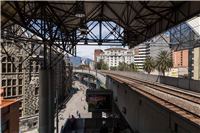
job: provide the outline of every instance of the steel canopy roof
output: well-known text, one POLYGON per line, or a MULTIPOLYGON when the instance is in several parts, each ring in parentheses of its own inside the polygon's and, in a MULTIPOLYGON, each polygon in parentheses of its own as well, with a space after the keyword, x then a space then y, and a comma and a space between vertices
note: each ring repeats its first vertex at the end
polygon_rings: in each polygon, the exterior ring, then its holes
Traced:
MULTIPOLYGON (((84 1, 76 3, 75 1, 53 1, 39 2, 29 1, 25 2, 21 1, 15 2, 9 2, 1 1, 1 27, 4 28, 16 23, 26 29, 31 28, 31 22, 35 19, 44 19, 45 14, 48 18, 48 21, 52 22, 56 25, 62 30, 66 31, 70 36, 70 33, 79 28, 80 18, 76 17, 74 13, 74 9, 78 3, 79 4, 84 6, 85 15, 84 22, 95 21, 112 21, 124 28, 128 33, 131 40, 128 44, 132 47, 141 43, 153 37, 158 34, 163 32, 191 18, 200 13, 200 2, 196 1, 144 1, 146 2, 138 1, 84 1), (45 6, 45 10, 43 11, 42 10, 41 6, 45 6), (42 11, 44 15, 40 15, 42 11)), ((35 34, 42 37, 41 33, 35 34)))

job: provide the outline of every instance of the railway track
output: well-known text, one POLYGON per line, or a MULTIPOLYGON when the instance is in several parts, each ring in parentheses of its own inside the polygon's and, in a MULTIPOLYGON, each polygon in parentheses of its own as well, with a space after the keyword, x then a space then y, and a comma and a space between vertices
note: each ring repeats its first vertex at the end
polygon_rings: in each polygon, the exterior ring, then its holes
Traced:
POLYGON ((156 85, 152 83, 147 82, 132 78, 116 74, 106 72, 102 72, 105 74, 109 76, 115 80, 119 82, 127 85, 134 90, 151 99, 164 106, 174 112, 197 124, 200 126, 200 95, 197 94, 189 93, 176 89, 169 88, 162 86, 156 85), (173 102, 169 100, 166 100, 170 97, 171 98, 172 97, 178 100, 173 102), (177 101, 183 101, 183 105, 188 105, 183 107, 180 103, 179 105, 177 101), (193 107, 197 110, 193 110, 193 108, 189 108, 186 106, 195 106, 193 107), (162 97, 163 94, 168 96, 168 98, 164 97, 162 97), (162 92, 162 96, 157 94, 161 94, 162 92))

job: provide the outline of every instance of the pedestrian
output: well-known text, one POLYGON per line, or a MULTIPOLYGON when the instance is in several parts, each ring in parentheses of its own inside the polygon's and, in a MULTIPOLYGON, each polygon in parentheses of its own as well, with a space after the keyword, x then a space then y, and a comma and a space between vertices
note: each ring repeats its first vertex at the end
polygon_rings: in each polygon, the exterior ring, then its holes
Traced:
POLYGON ((78 116, 79 111, 77 110, 76 114, 77 113, 78 116))
POLYGON ((81 100, 82 102, 82 98, 81 96, 81 100))
POLYGON ((79 118, 81 118, 80 112, 79 114, 79 118))
POLYGON ((119 126, 119 123, 116 123, 114 127, 112 129, 112 133, 121 133, 121 130, 119 126))
POLYGON ((85 111, 85 104, 83 108, 84 108, 85 111))
POLYGON ((59 116, 59 117, 61 121, 61 113, 59 116))
POLYGON ((70 114, 69 117, 70 119, 70 114))
POLYGON ((100 130, 100 133, 108 133, 108 128, 106 126, 106 121, 103 121, 102 124, 102 126, 100 130))

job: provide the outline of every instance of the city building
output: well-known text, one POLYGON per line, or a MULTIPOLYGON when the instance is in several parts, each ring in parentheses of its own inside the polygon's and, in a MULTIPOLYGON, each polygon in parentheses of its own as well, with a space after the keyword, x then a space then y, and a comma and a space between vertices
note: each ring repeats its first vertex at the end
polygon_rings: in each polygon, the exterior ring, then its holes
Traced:
POLYGON ((72 88, 72 78, 73 68, 73 64, 70 60, 70 58, 68 54, 67 56, 65 56, 64 62, 65 60, 65 64, 64 68, 65 66, 64 70, 65 70, 63 73, 64 78, 63 81, 64 81, 63 88, 65 88, 65 93, 64 91, 65 95, 65 99, 67 97, 70 92, 72 88))
POLYGON ((169 34, 165 33, 161 34, 153 38, 153 43, 150 43, 150 56, 154 58, 155 59, 158 55, 160 51, 168 51, 166 52, 171 53, 171 48, 170 48, 168 43, 170 42, 170 38, 169 34))
POLYGON ((143 71, 143 65, 145 61, 145 58, 148 56, 150 56, 154 58, 155 60, 156 58, 157 57, 159 52, 162 51, 169 51, 167 52, 171 53, 171 48, 170 50, 168 42, 170 41, 169 34, 165 34, 167 33, 163 34, 162 34, 155 37, 150 41, 143 44, 141 44, 137 46, 134 48, 135 52, 134 61, 137 65, 138 64, 140 72, 141 71, 143 71))
POLYGON ((2 133, 18 133, 19 131, 19 100, 13 99, 4 99, 4 88, 1 88, 1 123, 2 123, 1 127, 2 133))
POLYGON ((139 67, 139 71, 143 71, 143 65, 147 56, 150 56, 150 45, 148 44, 141 44, 135 47, 134 48, 135 52, 134 59, 134 63, 138 65, 139 67))
POLYGON ((128 64, 130 64, 134 62, 134 53, 129 50, 123 48, 117 47, 110 47, 112 48, 105 49, 104 52, 100 52, 100 55, 95 56, 97 57, 97 62, 101 59, 106 63, 108 64, 109 68, 112 67, 117 67, 119 64, 119 62, 124 62, 128 64))
POLYGON ((104 52, 100 49, 95 49, 94 54, 94 62, 97 62, 97 56, 100 55, 101 52, 104 52))
POLYGON ((91 70, 95 70, 95 66, 96 62, 89 62, 90 71, 91 70))
MULTIPOLYGON (((199 47, 195 47, 197 48, 191 49, 189 51, 190 53, 191 62, 188 62, 192 65, 190 66, 191 76, 189 78, 196 80, 200 80, 200 49, 199 47)), ((195 34, 194 36, 195 40, 199 40, 200 38, 200 15, 195 18, 186 22, 187 24, 192 30, 195 34)), ((197 44, 200 45, 200 41, 195 41, 196 46, 197 44)))
MULTIPOLYGON (((19 99, 19 108, 18 106, 19 114, 19 121, 20 131, 24 131, 34 127, 38 127, 39 105, 39 70, 43 62, 43 47, 41 44, 37 44, 33 42, 25 42, 27 43, 18 42, 17 47, 16 46, 14 40, 1 39, 1 43, 5 43, 3 45, 10 49, 8 54, 12 56, 8 56, 4 51, 2 47, 1 48, 1 77, 1 85, 4 89, 4 99, 19 99), (35 53, 30 57, 26 49, 30 49, 35 50, 35 53), (15 52, 15 56, 13 56, 15 52)), ((57 57, 56 50, 58 53, 58 49, 52 48, 52 59, 57 59, 53 61, 56 62, 52 69, 55 70, 55 90, 59 90, 59 97, 58 101, 60 103, 67 97, 70 92, 70 82, 69 84, 72 72, 73 64, 69 65, 70 63, 68 58, 66 62, 63 60, 64 56, 63 52, 59 58, 55 58, 57 57), (63 82, 68 82, 64 85, 63 82)), ((27 32, 23 32, 23 29, 21 29, 18 34, 22 34, 26 38, 30 38, 30 36, 27 32)), ((49 57, 49 48, 47 51, 48 59, 49 57)), ((7 34, 5 30, 2 34, 7 34)), ((47 64, 50 62, 47 60, 47 64)))

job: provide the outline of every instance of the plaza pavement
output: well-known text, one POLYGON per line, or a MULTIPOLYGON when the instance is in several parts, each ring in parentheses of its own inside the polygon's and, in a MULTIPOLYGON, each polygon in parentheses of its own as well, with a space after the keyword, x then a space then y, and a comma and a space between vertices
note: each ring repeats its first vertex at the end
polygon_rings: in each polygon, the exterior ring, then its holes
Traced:
MULTIPOLYGON (((69 102, 66 104, 66 108, 60 111, 59 115, 58 116, 61 114, 62 115, 63 115, 64 120, 60 120, 59 118, 59 128, 58 132, 60 133, 61 128, 64 124, 67 118, 69 118, 69 115, 73 115, 76 117, 74 118, 79 118, 76 114, 77 109, 80 112, 81 116, 81 118, 92 118, 92 113, 87 111, 88 106, 86 101, 85 101, 86 90, 88 87, 82 84, 78 81, 73 81, 75 82, 74 84, 75 88, 77 88, 80 90, 78 91, 77 92, 77 93, 73 95, 69 102), (83 101, 81 101, 81 97, 85 98, 84 99, 83 101), (84 95, 83 92, 81 89, 81 87, 84 91, 84 95), (86 109, 84 110, 83 106, 84 107, 85 105, 86 109)), ((23 132, 24 133, 38 133, 37 130, 38 129, 35 129, 31 131, 23 132)), ((56 127, 56 119, 55 117, 55 122, 54 126, 56 127)), ((55 132, 56 133, 56 129, 55 132)))

